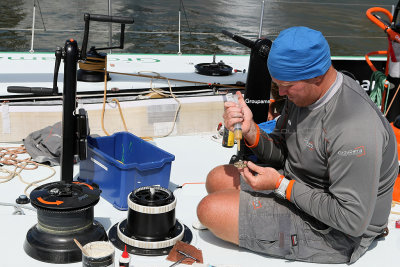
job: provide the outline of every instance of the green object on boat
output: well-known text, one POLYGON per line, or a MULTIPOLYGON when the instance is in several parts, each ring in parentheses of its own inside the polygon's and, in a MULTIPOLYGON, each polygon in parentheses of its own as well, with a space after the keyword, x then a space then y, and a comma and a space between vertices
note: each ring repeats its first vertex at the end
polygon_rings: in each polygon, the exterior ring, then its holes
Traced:
MULTIPOLYGON (((372 75, 371 76, 370 82, 371 86, 371 90, 370 97, 373 102, 379 107, 381 107, 382 103, 383 93, 385 89, 385 83, 387 82, 387 78, 383 72, 379 71, 374 71, 372 75)), ((385 104, 383 111, 384 113, 386 112, 389 93, 389 91, 391 88, 389 85, 387 88, 385 104)))

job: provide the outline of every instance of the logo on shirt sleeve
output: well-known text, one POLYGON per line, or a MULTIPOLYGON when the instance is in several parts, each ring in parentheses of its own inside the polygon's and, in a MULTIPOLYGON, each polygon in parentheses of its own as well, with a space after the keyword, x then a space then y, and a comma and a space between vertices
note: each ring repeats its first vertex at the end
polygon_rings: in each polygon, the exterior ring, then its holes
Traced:
POLYGON ((306 144, 307 149, 311 151, 315 149, 314 143, 307 138, 304 139, 305 146, 306 144))
POLYGON ((360 146, 353 149, 347 150, 342 150, 337 152, 338 155, 341 156, 347 157, 348 156, 353 156, 360 157, 365 155, 366 153, 365 147, 364 146, 360 146))

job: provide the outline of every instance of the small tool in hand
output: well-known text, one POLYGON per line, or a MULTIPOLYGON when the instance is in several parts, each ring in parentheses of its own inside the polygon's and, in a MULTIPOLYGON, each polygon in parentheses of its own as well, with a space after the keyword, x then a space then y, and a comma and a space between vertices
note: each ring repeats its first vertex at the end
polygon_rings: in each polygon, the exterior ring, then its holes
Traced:
POLYGON ((237 168, 243 168, 247 167, 247 165, 243 160, 239 160, 235 162, 234 163, 233 165, 237 168))

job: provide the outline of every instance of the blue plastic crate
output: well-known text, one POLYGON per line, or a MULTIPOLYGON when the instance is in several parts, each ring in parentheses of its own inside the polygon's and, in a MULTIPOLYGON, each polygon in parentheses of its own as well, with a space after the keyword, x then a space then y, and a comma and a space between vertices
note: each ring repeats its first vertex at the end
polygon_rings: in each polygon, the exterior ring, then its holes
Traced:
POLYGON ((276 120, 272 120, 268 121, 258 124, 259 127, 267 133, 272 133, 276 125, 276 120))
POLYGON ((120 210, 128 210, 127 197, 130 192, 138 187, 154 185, 159 185, 163 187, 168 188, 170 178, 171 162, 175 160, 175 156, 132 134, 127 132, 119 132, 109 136, 93 138, 89 136, 87 139, 88 143, 88 155, 86 160, 80 162, 80 171, 79 180, 88 183, 97 183, 102 191, 101 196, 112 204, 116 208, 120 210))

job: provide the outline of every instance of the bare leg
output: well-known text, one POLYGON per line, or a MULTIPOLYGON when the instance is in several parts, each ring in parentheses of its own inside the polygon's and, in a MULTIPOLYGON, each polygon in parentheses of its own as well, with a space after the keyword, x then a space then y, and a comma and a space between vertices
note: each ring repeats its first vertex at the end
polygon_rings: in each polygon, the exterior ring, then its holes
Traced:
POLYGON ((240 190, 229 189, 228 190, 211 193, 201 200, 197 208, 197 215, 200 222, 210 230, 213 234, 222 239, 231 243, 238 244, 238 233, 239 231, 238 226, 240 190))
POLYGON ((236 167, 227 164, 218 166, 211 170, 207 176, 206 185, 206 189, 209 194, 201 200, 197 208, 197 214, 199 221, 215 235, 220 238, 231 243, 238 244, 238 227, 240 180, 239 173, 236 167))
POLYGON ((212 193, 228 189, 233 189, 240 190, 240 182, 239 173, 236 167, 232 165, 221 165, 216 167, 210 171, 207 177, 206 184, 206 189, 209 194, 212 193))

